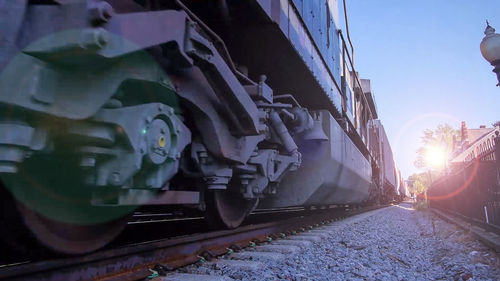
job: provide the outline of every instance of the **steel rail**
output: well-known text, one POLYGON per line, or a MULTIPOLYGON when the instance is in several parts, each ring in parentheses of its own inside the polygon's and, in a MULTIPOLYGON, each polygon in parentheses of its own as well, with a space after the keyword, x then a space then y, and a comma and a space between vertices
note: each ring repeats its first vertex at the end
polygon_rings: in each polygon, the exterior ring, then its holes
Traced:
POLYGON ((286 234, 302 232, 332 220, 361 213, 380 208, 385 206, 372 206, 355 209, 339 210, 324 210, 318 214, 305 217, 298 217, 272 222, 244 226, 236 229, 211 232, 141 243, 98 252, 84 256, 65 258, 6 266, 0 267, 0 279, 15 280, 139 280, 147 277, 152 273, 149 269, 157 265, 172 269, 202 261, 217 256, 226 254, 229 248, 235 250, 268 241, 286 234))

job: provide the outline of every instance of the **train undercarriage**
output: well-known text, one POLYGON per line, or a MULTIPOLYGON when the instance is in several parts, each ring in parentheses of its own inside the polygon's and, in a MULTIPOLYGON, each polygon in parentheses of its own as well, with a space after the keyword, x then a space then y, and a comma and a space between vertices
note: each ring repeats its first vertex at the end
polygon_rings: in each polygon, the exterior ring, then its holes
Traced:
MULTIPOLYGON (((377 187, 372 181, 372 164, 336 119, 329 108, 303 106, 292 94, 276 91, 267 82, 266 72, 252 80, 242 66, 232 61, 225 42, 179 1, 169 1, 174 8, 143 12, 116 13, 108 2, 98 1, 67 3, 54 2, 50 5, 29 5, 25 6, 23 24, 11 26, 19 35, 18 48, 2 67, 0 77, 0 175, 2 182, 2 234, 11 246, 25 248, 33 241, 61 254, 83 254, 103 247, 122 231, 131 213, 140 206, 186 206, 201 209, 210 225, 235 229, 257 207, 278 207, 367 202, 374 199, 377 187)), ((115 6, 127 9, 123 3, 115 6)))

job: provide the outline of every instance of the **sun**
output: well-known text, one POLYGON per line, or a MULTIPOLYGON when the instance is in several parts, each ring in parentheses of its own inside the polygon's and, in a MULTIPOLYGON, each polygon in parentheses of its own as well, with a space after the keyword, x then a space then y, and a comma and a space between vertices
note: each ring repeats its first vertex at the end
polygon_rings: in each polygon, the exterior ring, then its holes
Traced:
POLYGON ((446 157, 445 152, 443 148, 439 146, 429 146, 431 147, 427 147, 426 152, 425 159, 427 164, 432 167, 436 168, 440 168, 444 167, 446 159, 446 157))

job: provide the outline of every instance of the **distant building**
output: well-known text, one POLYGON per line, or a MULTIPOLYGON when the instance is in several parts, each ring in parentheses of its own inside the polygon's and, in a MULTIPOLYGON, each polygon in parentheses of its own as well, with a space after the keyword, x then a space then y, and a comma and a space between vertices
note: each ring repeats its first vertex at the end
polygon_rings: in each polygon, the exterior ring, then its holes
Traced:
POLYGON ((492 127, 488 128, 484 125, 482 125, 478 128, 472 129, 467 128, 465 121, 461 121, 461 135, 459 141, 454 138, 453 146, 453 150, 451 158, 449 161, 449 165, 452 169, 458 166, 460 166, 480 156, 493 150, 494 144, 494 139, 496 136, 495 132, 500 132, 500 127, 492 127))

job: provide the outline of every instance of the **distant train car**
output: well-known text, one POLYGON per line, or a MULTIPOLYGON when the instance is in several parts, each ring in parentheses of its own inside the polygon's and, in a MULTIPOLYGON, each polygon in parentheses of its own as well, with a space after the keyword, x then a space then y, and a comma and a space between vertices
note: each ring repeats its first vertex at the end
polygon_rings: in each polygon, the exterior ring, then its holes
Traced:
POLYGON ((381 189, 381 199, 387 202, 392 200, 397 195, 398 185, 398 181, 399 179, 396 170, 393 153, 383 125, 380 120, 372 120, 373 129, 378 136, 379 140, 377 144, 374 148, 378 153, 375 155, 379 155, 380 160, 379 185, 381 189))
POLYGON ((397 173, 396 174, 398 179, 397 181, 398 183, 397 188, 396 197, 398 201, 402 201, 410 197, 407 184, 405 180, 404 181, 401 171, 398 169, 400 168, 396 168, 397 173))

